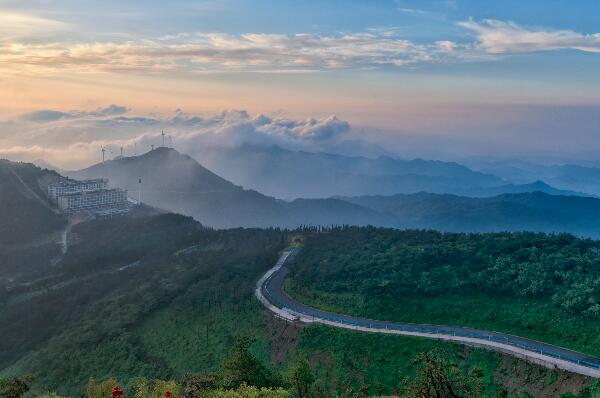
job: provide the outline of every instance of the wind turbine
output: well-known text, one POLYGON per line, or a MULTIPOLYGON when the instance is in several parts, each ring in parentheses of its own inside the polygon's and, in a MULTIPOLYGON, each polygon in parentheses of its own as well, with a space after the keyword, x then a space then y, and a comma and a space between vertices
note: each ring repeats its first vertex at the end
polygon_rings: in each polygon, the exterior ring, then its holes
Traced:
POLYGON ((104 164, 105 160, 105 154, 106 150, 104 146, 101 147, 102 157, 102 161, 104 164))
POLYGON ((164 130, 161 130, 162 140, 162 147, 165 147, 165 135, 164 130))

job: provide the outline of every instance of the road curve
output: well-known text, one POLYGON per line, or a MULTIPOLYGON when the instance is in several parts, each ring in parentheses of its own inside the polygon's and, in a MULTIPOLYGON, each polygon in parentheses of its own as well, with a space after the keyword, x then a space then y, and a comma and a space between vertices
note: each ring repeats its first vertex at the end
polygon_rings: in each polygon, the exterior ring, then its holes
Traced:
POLYGON ((340 328, 369 332, 415 336, 448 341, 484 348, 505 353, 550 368, 557 368, 595 378, 600 378, 600 359, 581 353, 537 341, 503 333, 458 327, 436 325, 401 323, 375 320, 332 313, 307 306, 288 296, 283 289, 283 282, 289 270, 285 265, 287 260, 295 254, 298 249, 292 249, 283 253, 273 268, 266 272, 257 283, 255 293, 256 297, 271 311, 277 316, 288 321, 297 321, 311 323, 318 323, 340 328))

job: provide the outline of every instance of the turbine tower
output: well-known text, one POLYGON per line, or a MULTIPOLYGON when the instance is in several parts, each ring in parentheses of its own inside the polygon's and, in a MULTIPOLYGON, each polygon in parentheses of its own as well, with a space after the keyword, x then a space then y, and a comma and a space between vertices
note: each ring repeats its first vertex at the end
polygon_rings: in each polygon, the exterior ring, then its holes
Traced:
POLYGON ((162 147, 165 147, 165 135, 164 130, 161 130, 162 140, 162 147))
POLYGON ((139 183, 138 198, 138 206, 142 205, 141 204, 141 189, 142 179, 140 175, 138 182, 139 183))
POLYGON ((102 161, 104 164, 105 160, 105 154, 106 150, 104 146, 101 147, 102 157, 102 161))

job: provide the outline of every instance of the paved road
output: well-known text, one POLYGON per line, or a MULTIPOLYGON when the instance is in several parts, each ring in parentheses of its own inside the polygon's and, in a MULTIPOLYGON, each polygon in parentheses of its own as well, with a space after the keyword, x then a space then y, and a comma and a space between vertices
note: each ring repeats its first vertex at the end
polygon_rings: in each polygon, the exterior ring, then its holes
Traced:
POLYGON ((297 249, 284 252, 274 267, 269 270, 257 283, 256 296, 266 307, 280 317, 289 321, 315 322, 343 328, 371 332, 408 335, 452 341, 473 346, 477 346, 502 352, 548 367, 554 367, 592 377, 600 378, 600 359, 585 354, 533 340, 502 333, 467 328, 436 325, 401 323, 375 320, 332 313, 307 306, 288 296, 283 289, 283 282, 289 270, 286 266, 286 261, 295 254, 297 249))

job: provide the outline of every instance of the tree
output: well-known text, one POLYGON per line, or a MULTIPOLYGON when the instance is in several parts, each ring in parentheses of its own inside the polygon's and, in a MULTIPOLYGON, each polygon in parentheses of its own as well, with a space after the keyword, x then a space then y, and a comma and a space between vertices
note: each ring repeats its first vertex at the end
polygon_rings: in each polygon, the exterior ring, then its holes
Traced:
POLYGON ((478 368, 471 369, 465 374, 459 366, 455 364, 451 364, 439 354, 434 352, 424 352, 416 357, 414 361, 418 368, 415 380, 406 382, 406 396, 412 398, 475 398, 480 397, 484 388, 483 381, 483 371, 478 368))
POLYGON ((88 398, 107 398, 112 396, 112 391, 117 387, 119 387, 119 383, 114 379, 111 378, 99 383, 95 379, 91 378, 88 382, 86 386, 86 394, 88 398))
POLYGON ((225 388, 237 388, 243 383, 258 387, 269 387, 273 385, 273 376, 269 370, 257 359, 253 356, 249 350, 254 340, 248 337, 238 337, 233 347, 228 356, 222 364, 221 371, 225 388))
POLYGON ((33 378, 30 374, 25 376, 17 377, 5 379, 0 379, 0 397, 11 398, 19 398, 23 396, 26 392, 30 390, 33 378))
POLYGON ((302 359, 295 362, 290 369, 289 374, 289 378, 295 387, 298 394, 299 398, 305 398, 309 396, 311 385, 315 382, 315 378, 312 372, 309 364, 306 359, 302 359))
POLYGON ((215 389, 221 386, 221 380, 219 380, 219 376, 213 373, 197 375, 185 375, 182 379, 181 383, 183 387, 183 392, 185 397, 192 398, 202 398, 207 390, 215 389))

